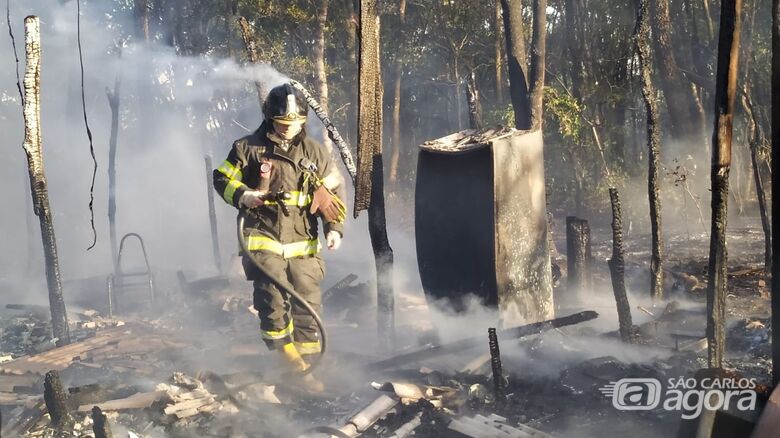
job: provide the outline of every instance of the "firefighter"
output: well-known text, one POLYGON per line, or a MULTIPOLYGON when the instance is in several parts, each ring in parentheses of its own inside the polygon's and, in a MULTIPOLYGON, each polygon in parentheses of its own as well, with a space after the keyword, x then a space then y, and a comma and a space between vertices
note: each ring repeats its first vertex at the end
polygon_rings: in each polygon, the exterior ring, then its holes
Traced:
MULTIPOLYGON (((226 160, 213 173, 214 188, 227 203, 237 208, 251 209, 255 213, 246 217, 245 230, 246 245, 264 269, 302 296, 319 313, 321 306, 320 284, 325 274, 325 267, 320 254, 318 217, 322 219, 327 249, 336 251, 342 243, 344 218, 344 180, 331 157, 324 147, 306 136, 305 125, 308 107, 301 93, 287 83, 271 90, 263 105, 263 122, 255 132, 234 142, 226 160)), ((260 334, 269 349, 278 351, 292 370, 302 372, 310 366, 305 357, 320 353, 319 333, 313 317, 295 300, 277 288, 273 281, 262 273, 245 253, 241 258, 246 278, 254 283, 253 301, 260 318, 260 334)))

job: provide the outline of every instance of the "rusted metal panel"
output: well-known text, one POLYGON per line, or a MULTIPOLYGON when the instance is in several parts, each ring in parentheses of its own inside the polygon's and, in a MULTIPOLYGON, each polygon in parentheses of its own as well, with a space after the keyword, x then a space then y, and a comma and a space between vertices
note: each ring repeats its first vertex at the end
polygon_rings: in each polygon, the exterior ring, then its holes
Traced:
POLYGON ((537 321, 553 318, 552 284, 547 229, 542 135, 540 131, 528 132, 503 128, 479 131, 467 130, 422 145, 419 157, 415 206, 415 214, 418 263, 423 286, 429 299, 450 299, 456 309, 462 309, 462 299, 469 294, 477 295, 485 304, 500 307, 505 325, 537 321))
POLYGON ((538 131, 528 133, 515 131, 511 136, 500 138, 490 143, 493 154, 496 221, 495 243, 496 251, 496 274, 500 306, 504 323, 512 325, 554 318, 551 271, 547 230, 547 220, 542 132, 538 131))

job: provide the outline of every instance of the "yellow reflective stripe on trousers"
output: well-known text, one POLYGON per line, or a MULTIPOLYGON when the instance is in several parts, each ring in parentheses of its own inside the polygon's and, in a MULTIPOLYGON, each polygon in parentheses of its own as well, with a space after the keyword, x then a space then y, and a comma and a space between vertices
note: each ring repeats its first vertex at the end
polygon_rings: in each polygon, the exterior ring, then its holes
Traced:
POLYGON ((236 179, 241 180, 243 175, 241 170, 228 161, 226 159, 217 170, 228 178, 231 179, 236 179))
POLYGON ((230 204, 233 204, 233 198, 236 190, 244 184, 240 180, 232 179, 228 183, 223 194, 223 199, 230 204))
POLYGON ((318 239, 298 242, 283 245, 283 258, 290 258, 308 255, 313 255, 318 253, 320 249, 320 244, 318 239))
MULTIPOLYGON (((285 200, 284 203, 285 205, 292 206, 304 207, 310 205, 312 200, 312 197, 304 192, 296 191, 287 192, 291 195, 290 199, 285 200)), ((277 205, 277 200, 265 200, 264 203, 266 205, 277 205)))
POLYGON ((267 330, 261 330, 261 335, 264 339, 275 340, 282 339, 292 335, 294 329, 292 319, 287 326, 281 330, 277 331, 267 330))
POLYGON ((249 236, 247 239, 247 246, 250 251, 258 251, 262 250, 269 251, 287 258, 318 254, 321 247, 318 239, 314 239, 286 244, 282 244, 271 238, 266 236, 249 236))
POLYGON ((321 345, 319 341, 315 341, 313 342, 296 342, 294 343, 298 351, 302 355, 317 354, 321 352, 321 345))
POLYGON ((283 245, 271 238, 266 236, 260 236, 254 235, 247 238, 247 248, 251 251, 257 251, 264 250, 272 252, 283 256, 283 245))

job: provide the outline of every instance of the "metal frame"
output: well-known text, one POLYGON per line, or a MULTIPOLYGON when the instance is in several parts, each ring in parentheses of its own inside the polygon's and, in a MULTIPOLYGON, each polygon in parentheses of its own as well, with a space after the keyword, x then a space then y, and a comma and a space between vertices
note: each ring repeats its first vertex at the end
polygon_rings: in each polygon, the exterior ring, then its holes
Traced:
POLYGON ((114 315, 117 307, 116 302, 116 290, 130 286, 125 283, 126 279, 132 277, 139 277, 146 276, 148 279, 149 295, 150 303, 154 303, 156 298, 153 273, 152 273, 147 253, 143 239, 138 233, 128 233, 122 237, 117 257, 116 273, 107 277, 107 295, 108 313, 110 317, 114 315), (125 242, 128 237, 134 237, 138 239, 143 256, 146 270, 137 272, 123 273, 121 262, 125 242))

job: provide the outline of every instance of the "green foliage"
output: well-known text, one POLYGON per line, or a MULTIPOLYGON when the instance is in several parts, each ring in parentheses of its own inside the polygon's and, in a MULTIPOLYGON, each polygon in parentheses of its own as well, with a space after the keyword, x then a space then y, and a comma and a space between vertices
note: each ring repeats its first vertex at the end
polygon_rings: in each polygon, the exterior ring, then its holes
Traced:
POLYGON ((287 6, 283 11, 283 17, 291 22, 300 23, 306 22, 310 20, 312 16, 309 12, 305 11, 301 6, 293 3, 287 6))
POLYGON ((581 118, 582 108, 570 94, 560 91, 554 87, 546 86, 544 89, 544 107, 546 120, 551 122, 558 127, 558 132, 562 135, 563 139, 578 142, 580 138, 582 126, 581 118))
MULTIPOLYGON (((645 119, 632 36, 636 17, 632 1, 620 8, 607 1, 573 2, 548 1, 544 129, 548 192, 554 204, 568 204, 575 190, 582 190, 579 197, 586 204, 593 200, 606 200, 604 166, 590 127, 592 122, 604 148, 604 159, 615 177, 619 172, 642 176, 646 165, 644 151, 645 119), (587 5, 580 9, 566 10, 576 3, 587 5)), ((398 180, 414 184, 416 144, 451 133, 467 123, 466 78, 474 72, 481 97, 484 125, 514 126, 514 114, 509 99, 505 56, 501 83, 496 83, 496 45, 505 52, 504 40, 497 40, 495 0, 408 0, 404 24, 398 14, 399 1, 381 2, 381 61, 385 92, 384 99, 385 133, 391 134, 396 61, 401 61, 401 161, 398 180)), ((179 54, 214 58, 231 57, 246 63, 245 47, 235 21, 238 16, 246 18, 253 28, 260 59, 310 87, 314 83, 312 58, 317 14, 322 2, 313 0, 150 0, 150 28, 154 41, 174 46, 179 54)), ((357 100, 356 12, 353 0, 330 0, 326 29, 326 70, 328 75, 331 115, 345 137, 354 144, 357 100)), ((752 0, 747 3, 742 25, 755 21, 752 35, 743 35, 740 74, 751 71, 751 98, 764 133, 769 133, 771 74, 771 2, 752 0), (752 46, 752 57, 743 52, 749 40, 752 46)), ((707 79, 713 75, 717 37, 709 39, 701 2, 672 2, 673 44, 679 67, 707 79)), ((123 41, 136 39, 134 0, 86 0, 88 6, 99 10, 110 28, 119 30, 123 41)), ((526 52, 530 54, 531 12, 530 1, 522 9, 526 52)), ((713 107, 711 90, 704 86, 699 91, 707 116, 713 107)), ((763 144, 759 151, 762 161, 769 161, 769 148, 763 144)), ((662 121, 669 119, 664 105, 660 105, 662 121)))
POLYGON ((514 127, 515 124, 514 119, 514 111, 511 104, 507 104, 502 108, 498 108, 487 111, 483 114, 483 121, 486 126, 499 125, 514 127))

